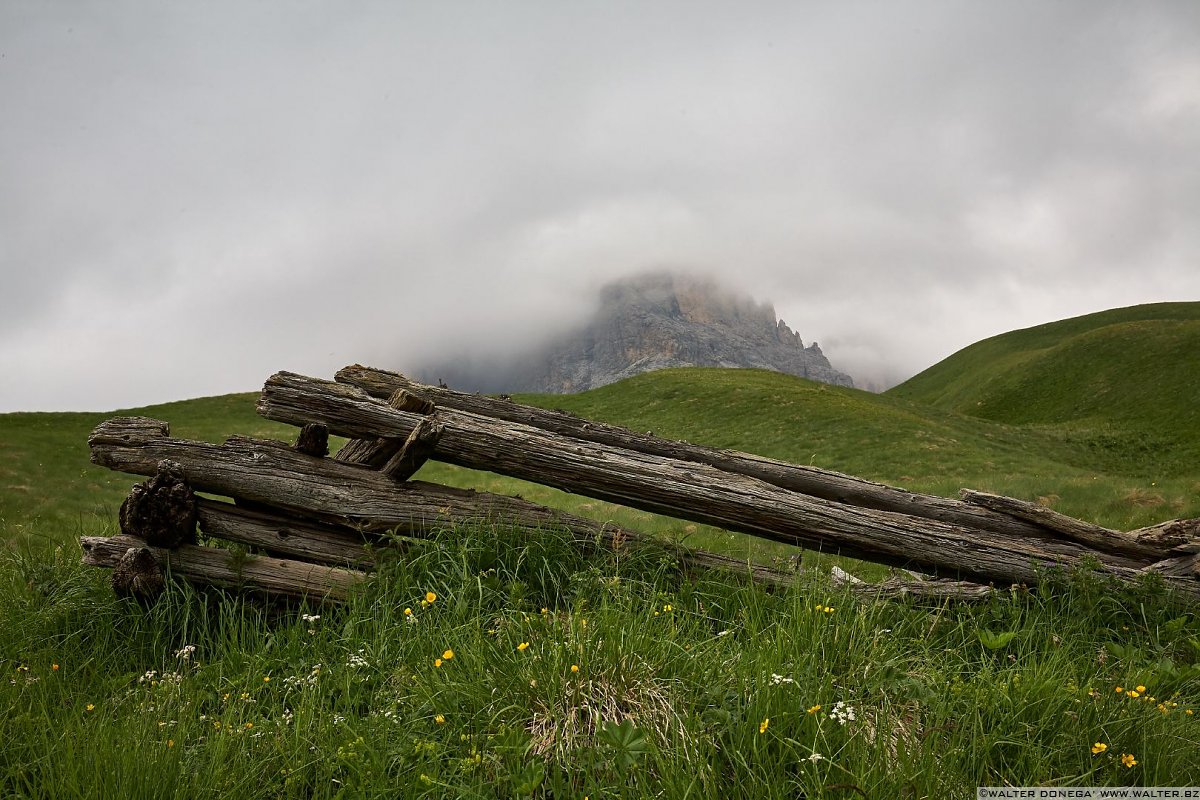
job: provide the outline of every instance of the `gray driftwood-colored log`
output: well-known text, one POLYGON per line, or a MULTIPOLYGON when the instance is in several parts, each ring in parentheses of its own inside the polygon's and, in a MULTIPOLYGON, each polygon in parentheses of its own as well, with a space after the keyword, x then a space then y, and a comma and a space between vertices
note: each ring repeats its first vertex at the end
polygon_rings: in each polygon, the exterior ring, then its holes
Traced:
MULTIPOLYGON (((788 543, 950 577, 1008 583, 1037 583, 1044 568, 1095 561, 1118 578, 1133 579, 1148 562, 1135 556, 1102 552, 1031 525, 1040 535, 1013 535, 894 512, 849 506, 787 490, 761 480, 710 466, 583 441, 529 426, 439 407, 443 431, 433 457, 463 467, 492 471, 609 501, 788 543)), ((408 436, 421 417, 392 408, 355 387, 284 372, 268 379, 257 406, 263 417, 296 425, 321 421, 339 435, 358 438, 408 436)), ((1193 580, 1170 580, 1181 591, 1200 596, 1200 588, 1193 580)))
POLYGON ((252 510, 208 498, 199 498, 197 505, 197 516, 201 530, 208 536, 263 549, 274 555, 336 566, 368 568, 375 564, 372 547, 380 544, 379 537, 342 526, 328 525, 292 518, 260 508, 252 510))
POLYGON ((625 428, 584 419, 559 411, 553 411, 477 394, 470 394, 419 383, 399 374, 353 364, 338 371, 335 381, 356 387, 377 398, 387 398, 397 391, 405 391, 433 402, 437 407, 490 417, 597 444, 670 459, 708 465, 726 472, 752 477, 778 487, 819 498, 870 509, 902 513, 969 527, 1014 535, 1044 536, 1048 529, 1038 522, 1022 519, 954 499, 916 493, 832 471, 780 461, 738 451, 720 450, 635 432, 625 428))
POLYGON ((430 458, 442 433, 442 427, 435 416, 424 416, 418 422, 401 447, 379 470, 396 481, 406 481, 419 470, 426 460, 430 458))
MULTIPOLYGON (((382 468, 394 457, 404 444, 404 440, 371 437, 350 440, 337 453, 336 458, 345 463, 357 464, 373 468, 382 468)), ((401 411, 407 411, 427 416, 433 414, 436 409, 434 403, 416 396, 403 388, 399 388, 387 395, 387 401, 390 406, 401 411)))
MULTIPOLYGON (((346 600, 351 590, 366 578, 366 573, 355 570, 263 556, 238 555, 222 548, 182 545, 174 549, 148 548, 171 575, 183 577, 202 584, 235 589, 257 590, 288 597, 340 601, 346 600)), ((93 566, 115 567, 131 548, 145 546, 141 539, 125 536, 107 537, 82 537, 83 563, 93 566)))
POLYGON ((1135 534, 1108 529, 1067 516, 1043 506, 1013 498, 972 490, 965 489, 960 493, 965 502, 994 510, 1000 513, 1039 524, 1051 530, 1060 532, 1068 538, 1104 552, 1130 555, 1151 560, 1162 558, 1165 554, 1162 548, 1153 546, 1148 542, 1140 542, 1135 534))

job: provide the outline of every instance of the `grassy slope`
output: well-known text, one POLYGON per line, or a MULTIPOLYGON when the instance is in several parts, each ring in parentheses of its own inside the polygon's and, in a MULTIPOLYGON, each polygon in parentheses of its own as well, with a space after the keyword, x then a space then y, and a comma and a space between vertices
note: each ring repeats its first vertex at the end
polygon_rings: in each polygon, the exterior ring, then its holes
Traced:
POLYGON ((1192 474, 1200 451, 1200 361, 1200 303, 1166 303, 1118 309, 1004 334, 972 345, 889 391, 888 395, 980 419, 1051 430, 1061 443, 1060 456, 1068 461, 1131 474, 1152 475, 1192 474))

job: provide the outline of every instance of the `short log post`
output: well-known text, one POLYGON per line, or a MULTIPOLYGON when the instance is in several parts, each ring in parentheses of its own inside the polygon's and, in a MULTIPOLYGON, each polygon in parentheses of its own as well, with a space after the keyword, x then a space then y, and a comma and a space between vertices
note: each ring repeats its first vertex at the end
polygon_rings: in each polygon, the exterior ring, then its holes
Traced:
POLYGON ((294 446, 297 451, 316 457, 322 458, 328 455, 328 428, 322 423, 308 423, 303 426, 298 436, 297 441, 294 446))

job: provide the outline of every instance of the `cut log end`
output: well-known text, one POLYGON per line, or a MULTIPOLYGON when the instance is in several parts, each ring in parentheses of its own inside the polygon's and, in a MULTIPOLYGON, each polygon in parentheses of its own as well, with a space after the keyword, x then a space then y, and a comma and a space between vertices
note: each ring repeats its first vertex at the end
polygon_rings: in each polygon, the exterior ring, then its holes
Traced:
POLYGON ((196 499, 193 491, 184 478, 182 467, 176 462, 164 459, 158 462, 156 476, 133 487, 118 511, 121 533, 139 538, 152 546, 171 548, 196 541, 196 499))
POLYGON ((165 581, 163 569, 149 547, 129 547, 114 566, 111 578, 111 584, 114 591, 119 597, 131 598, 146 606, 153 604, 165 589, 165 581))

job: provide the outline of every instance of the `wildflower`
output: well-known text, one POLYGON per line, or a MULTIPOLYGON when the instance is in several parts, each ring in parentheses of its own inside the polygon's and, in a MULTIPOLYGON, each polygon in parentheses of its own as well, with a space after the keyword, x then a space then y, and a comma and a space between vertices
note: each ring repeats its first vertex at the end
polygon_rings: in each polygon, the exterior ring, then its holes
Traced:
POLYGON ((439 668, 441 667, 443 663, 443 659, 439 658, 435 658, 434 663, 435 668, 439 668))
POLYGON ((1115 689, 1115 693, 1120 694, 1124 692, 1125 690, 1120 686, 1116 686, 1115 689))
POLYGON ((817 704, 807 709, 807 714, 815 714, 820 711, 822 707, 820 704, 817 704))
POLYGON ((435 716, 435 723, 440 725, 446 722, 444 715, 439 714, 435 716))
POLYGON ((662 607, 662 611, 669 612, 673 611, 673 605, 669 604, 667 604, 662 607))
POLYGON ((443 659, 448 661, 454 658, 454 651, 451 649, 446 649, 442 656, 443 659))
POLYGON ((856 720, 856 716, 854 707, 842 701, 837 701, 830 712, 830 717, 839 723, 845 725, 856 720))
POLYGON ((1146 687, 1143 685, 1138 684, 1135 688, 1136 691, 1140 693, 1144 693, 1146 691, 1146 687))
POLYGON ((575 664, 572 664, 570 668, 571 672, 573 673, 577 673, 581 670, 580 669, 579 665, 575 664))
POLYGON ((411 607, 406 607, 403 611, 404 615, 407 617, 411 617, 413 613, 411 607))
POLYGON ((1194 714, 1193 710, 1191 709, 1186 709, 1184 713, 1188 716, 1193 716, 1194 714))
POLYGON ((174 746, 174 740, 172 739, 168 739, 167 743, 167 747, 169 748, 173 748, 174 746))
POLYGON ((265 683, 269 683, 271 680, 270 676, 264 676, 262 679, 264 684, 265 683))
POLYGON ((806 760, 812 763, 815 763, 822 760, 825 760, 825 757, 821 754, 814 751, 806 760))
POLYGON ((548 608, 546 607, 542 607, 540 613, 544 615, 548 613, 548 608))
POLYGON ((197 649, 195 645, 191 645, 189 644, 176 651, 175 656, 178 659, 186 661, 190 660, 192 656, 197 649))
POLYGON ((249 730, 253 728, 254 724, 251 722, 247 722, 243 725, 244 729, 249 730))
POLYGON ((770 718, 766 718, 759 724, 759 734, 764 734, 768 727, 770 722, 770 718))
POLYGON ((1127 693, 1128 696, 1135 699, 1140 696, 1139 690, 1129 690, 1127 693))
POLYGON ((57 671, 60 669, 60 665, 56 663, 53 663, 51 667, 53 671, 57 671))
POLYGON ((1108 744, 1101 742, 1097 742, 1091 747, 1091 751, 1095 756, 1104 752, 1108 749, 1108 744))
POLYGON ((428 603, 432 604, 437 600, 437 596, 435 592, 430 591, 426 593, 424 600, 428 603))
POLYGON ((304 614, 300 617, 303 621, 311 623, 317 621, 321 619, 320 615, 304 614))
POLYGON ((95 705, 92 703, 88 703, 85 708, 86 713, 87 712, 91 712, 95 710, 95 705))
POLYGON ((1137 765, 1137 761, 1134 755, 1130 753, 1126 753, 1121 756, 1120 760, 1123 765, 1128 768, 1131 768, 1137 765))
POLYGON ((529 646, 529 641, 519 643, 516 649, 519 651, 525 651, 529 646))

